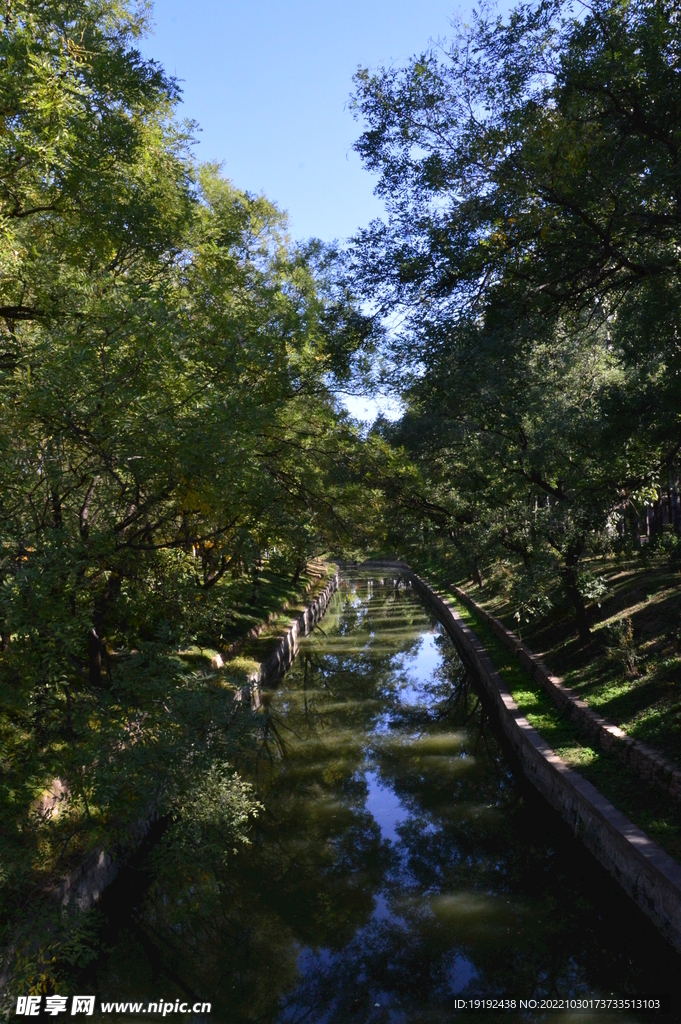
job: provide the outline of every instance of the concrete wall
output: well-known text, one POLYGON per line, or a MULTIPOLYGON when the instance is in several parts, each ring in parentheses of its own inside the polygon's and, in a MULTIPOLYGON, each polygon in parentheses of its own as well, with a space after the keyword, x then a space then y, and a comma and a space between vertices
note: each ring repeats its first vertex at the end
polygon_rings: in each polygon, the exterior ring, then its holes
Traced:
POLYGON ((339 585, 339 575, 335 574, 320 593, 300 616, 291 622, 289 627, 278 641, 274 651, 262 665, 253 682, 260 684, 264 684, 282 675, 293 661, 298 651, 298 638, 309 634, 317 623, 322 619, 333 595, 337 590, 339 585))
POLYGON ((588 782, 561 760, 521 713, 506 686, 477 637, 466 625, 456 611, 416 574, 406 570, 414 588, 434 611, 444 627, 476 672, 483 687, 497 708, 501 727, 518 757, 526 775, 590 850, 677 950, 681 951, 681 867, 608 801, 588 782))
POLYGON ((117 875, 121 866, 142 841, 149 831, 154 819, 153 815, 139 822, 130 832, 125 843, 108 850, 102 846, 96 848, 71 872, 56 886, 52 893, 65 909, 69 907, 81 911, 88 910, 97 902, 104 891, 117 875))

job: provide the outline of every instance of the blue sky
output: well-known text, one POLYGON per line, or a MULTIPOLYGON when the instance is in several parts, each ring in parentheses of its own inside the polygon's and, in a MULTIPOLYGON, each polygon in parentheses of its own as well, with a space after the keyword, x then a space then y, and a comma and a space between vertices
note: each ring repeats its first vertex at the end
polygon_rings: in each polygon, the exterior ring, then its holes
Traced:
POLYGON ((455 0, 231 0, 156 0, 153 11, 154 33, 143 42, 143 51, 161 62, 169 73, 181 79, 184 98, 182 113, 200 124, 198 158, 223 162, 225 174, 240 188, 264 193, 289 213, 292 238, 319 237, 326 241, 349 236, 383 211, 373 192, 374 182, 350 147, 361 131, 347 106, 357 65, 398 64, 427 47, 429 40, 451 35, 451 19, 464 16, 471 6, 460 7, 455 0))
MULTIPOLYGON (((373 192, 375 180, 362 166, 351 146, 361 131, 348 106, 354 73, 358 66, 400 65, 433 42, 452 36, 452 25, 469 19, 473 0, 282 0, 156 0, 153 10, 153 33, 141 43, 143 52, 161 62, 168 73, 180 79, 183 92, 181 115, 199 122, 197 158, 223 163, 223 171, 237 187, 265 195, 289 214, 292 239, 318 237, 325 241, 347 238, 384 211, 373 192)), ((393 418, 400 408, 395 399, 344 397, 343 402, 358 419, 372 421, 380 408, 393 418)))

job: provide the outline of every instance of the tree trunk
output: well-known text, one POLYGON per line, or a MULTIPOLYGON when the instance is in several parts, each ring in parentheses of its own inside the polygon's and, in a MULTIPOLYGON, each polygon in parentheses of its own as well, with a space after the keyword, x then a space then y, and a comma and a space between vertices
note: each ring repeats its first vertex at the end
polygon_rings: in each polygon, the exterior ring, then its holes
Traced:
MULTIPOLYGON (((118 575, 111 575, 102 593, 95 597, 93 613, 93 627, 88 637, 89 667, 89 680, 92 686, 100 686, 102 679, 102 654, 106 655, 106 650, 103 640, 106 632, 105 621, 107 610, 115 601, 120 592, 122 581, 118 575)), ((107 664, 107 675, 110 680, 110 672, 107 664)))
POLYGON ((670 485, 668 490, 670 509, 670 518, 674 531, 677 535, 681 533, 681 499, 678 490, 674 487, 670 485))
POLYGON ((53 517, 53 527, 60 530, 63 528, 63 520, 61 503, 61 499, 57 488, 53 486, 51 489, 51 497, 53 517))
POLYGON ((70 740, 73 741, 72 713, 71 712, 71 700, 70 689, 68 685, 64 686, 67 704, 67 732, 70 740))
POLYGON ((581 643, 588 644, 591 639, 591 634, 586 606, 577 584, 576 565, 568 565, 565 572, 565 580, 567 593, 574 606, 579 636, 581 643))
POLYGON ((292 578, 292 584, 295 585, 298 581, 305 563, 303 561, 299 561, 296 566, 294 574, 292 578))

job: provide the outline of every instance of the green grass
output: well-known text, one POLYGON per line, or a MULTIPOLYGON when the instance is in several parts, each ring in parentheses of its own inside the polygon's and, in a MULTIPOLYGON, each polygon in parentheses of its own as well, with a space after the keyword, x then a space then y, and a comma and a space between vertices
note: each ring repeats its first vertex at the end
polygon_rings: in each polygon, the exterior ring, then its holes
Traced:
POLYGON ((290 625, 291 621, 304 611, 313 599, 325 586, 337 567, 320 560, 309 564, 297 581, 264 570, 260 577, 255 601, 241 603, 239 614, 234 616, 219 645, 211 646, 193 646, 182 651, 182 658, 196 670, 213 675, 223 684, 242 687, 272 652, 278 639, 290 625), (223 667, 217 670, 210 663, 218 654, 223 660, 223 667))
POLYGON ((296 616, 302 613, 314 598, 326 585, 336 567, 319 562, 299 578, 295 584, 277 578, 268 586, 261 587, 261 595, 253 610, 255 621, 244 622, 237 652, 225 662, 224 672, 246 677, 265 661, 274 648, 275 643, 296 616), (246 633, 255 625, 262 625, 262 631, 256 636, 247 637, 246 633))
MULTIPOLYGON (((579 645, 570 611, 558 602, 552 615, 541 620, 522 623, 522 638, 584 700, 631 735, 656 748, 681 766, 681 571, 667 556, 646 552, 626 559, 614 557, 593 558, 588 564, 589 571, 606 581, 607 592, 600 606, 591 606, 593 641, 587 646, 579 645), (633 627, 633 641, 619 651, 609 634, 616 623, 630 620, 633 627)), ((500 575, 487 580, 484 591, 465 580, 460 582, 475 600, 517 633, 518 625, 506 583, 500 575)))
POLYGON ((442 579, 435 579, 431 571, 429 576, 439 591, 453 604, 463 620, 475 633, 484 646, 523 714, 562 759, 577 770, 632 821, 677 860, 681 863, 681 809, 654 784, 641 779, 633 769, 623 764, 617 755, 594 746, 589 736, 577 725, 563 716, 549 695, 530 675, 481 618, 457 600, 442 579))

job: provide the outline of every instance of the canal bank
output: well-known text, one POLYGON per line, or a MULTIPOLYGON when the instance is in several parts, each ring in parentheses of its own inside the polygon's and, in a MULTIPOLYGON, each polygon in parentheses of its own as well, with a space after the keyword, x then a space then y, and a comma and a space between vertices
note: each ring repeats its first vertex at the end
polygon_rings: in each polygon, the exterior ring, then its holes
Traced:
MULTIPOLYGON (((205 840, 165 838, 129 878, 124 870, 101 901, 99 954, 74 974, 72 984, 106 999, 191 998, 211 1000, 213 1021, 446 1021, 462 994, 574 998, 586 995, 669 991, 681 969, 679 959, 549 807, 514 771, 501 737, 455 648, 414 591, 396 577, 343 579, 320 627, 300 643, 300 655, 276 688, 266 691, 238 763, 263 807, 251 832, 251 845, 234 853, 205 840)), ((617 1020, 643 1019, 628 1012, 617 1020)))
MULTIPOLYGON (((110 850, 100 846, 90 854, 71 872, 51 890, 50 894, 65 908, 71 905, 81 911, 90 909, 98 902, 103 892, 113 881, 121 867, 142 843, 159 815, 153 813, 143 819, 132 829, 124 842, 110 850)), ((320 591, 300 614, 295 617, 273 643, 271 651, 255 671, 249 674, 247 683, 237 694, 237 699, 249 701, 254 710, 260 706, 262 687, 275 681, 289 668, 298 651, 300 638, 308 635, 324 615, 331 599, 338 587, 339 578, 337 573, 333 573, 320 591)), ((213 666, 229 672, 229 665, 221 660, 213 666)))
POLYGON ((681 951, 681 867, 640 829, 615 807, 589 782, 568 766, 552 749, 521 713, 507 686, 480 641, 454 608, 416 574, 409 570, 408 577, 419 594, 429 603, 455 642, 463 650, 496 708, 502 728, 522 764, 526 775, 590 850, 678 951, 681 951))

